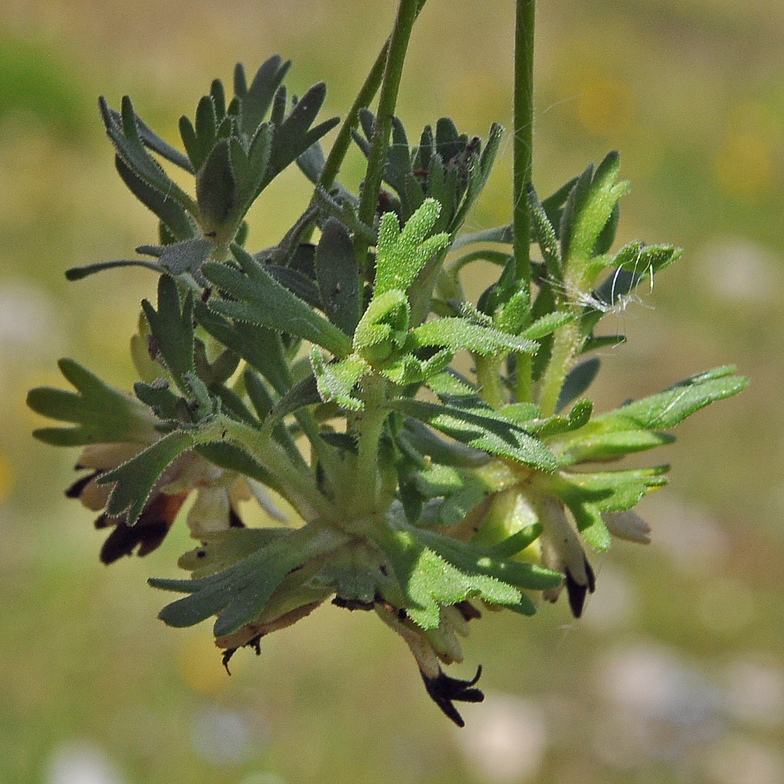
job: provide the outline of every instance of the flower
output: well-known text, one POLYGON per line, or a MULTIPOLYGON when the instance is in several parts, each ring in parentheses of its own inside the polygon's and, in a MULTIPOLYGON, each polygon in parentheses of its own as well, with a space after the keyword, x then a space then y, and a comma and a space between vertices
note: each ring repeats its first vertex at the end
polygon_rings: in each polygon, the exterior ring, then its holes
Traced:
MULTIPOLYGON (((102 512, 94 522, 97 529, 113 528, 100 551, 100 560, 107 565, 135 551, 141 557, 155 550, 164 540, 182 507, 192 491, 196 490, 196 498, 187 515, 187 521, 192 537, 198 539, 209 532, 244 526, 239 510, 240 503, 254 498, 269 515, 279 520, 286 519, 272 502, 264 487, 253 479, 214 465, 195 451, 189 451, 179 457, 167 467, 155 485, 136 524, 128 527, 125 513, 115 516, 102 512)), ((99 483, 100 477, 138 455, 148 444, 129 442, 87 445, 76 464, 75 470, 90 469, 89 473, 74 482, 66 491, 67 498, 78 498, 85 507, 93 511, 104 510, 114 486, 99 483)))

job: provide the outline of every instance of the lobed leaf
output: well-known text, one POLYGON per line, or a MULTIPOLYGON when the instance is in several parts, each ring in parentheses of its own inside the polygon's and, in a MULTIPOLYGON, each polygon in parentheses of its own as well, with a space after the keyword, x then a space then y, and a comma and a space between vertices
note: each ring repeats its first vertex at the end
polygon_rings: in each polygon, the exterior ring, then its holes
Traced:
POLYGON ((351 340, 338 328, 321 316, 301 299, 280 284, 248 253, 235 244, 231 249, 242 267, 242 271, 230 266, 208 261, 203 267, 203 274, 233 299, 210 300, 209 307, 214 311, 240 321, 245 321, 299 337, 321 346, 337 356, 346 356, 351 353, 351 340))
POLYGON ((50 445, 65 446, 122 442, 145 443, 154 435, 153 422, 149 409, 125 394, 105 384, 101 379, 70 359, 61 359, 58 364, 63 376, 76 388, 77 393, 46 387, 35 388, 28 393, 27 405, 37 413, 60 421, 74 423, 77 427, 51 427, 35 429, 33 436, 50 445))
POLYGON ((195 443, 193 433, 176 429, 119 467, 104 474, 97 480, 99 484, 115 484, 106 506, 106 512, 110 517, 126 514, 125 523, 129 528, 137 522, 156 484, 167 467, 179 456, 193 447, 195 443))

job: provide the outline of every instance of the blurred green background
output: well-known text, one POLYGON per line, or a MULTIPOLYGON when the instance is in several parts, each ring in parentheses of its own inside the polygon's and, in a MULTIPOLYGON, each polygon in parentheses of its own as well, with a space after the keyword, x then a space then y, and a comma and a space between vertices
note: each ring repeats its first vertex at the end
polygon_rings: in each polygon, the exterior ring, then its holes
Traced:
MULTIPOLYGON (((51 784, 222 784, 514 782, 779 784, 784 781, 783 418, 780 407, 784 337, 784 2, 768 0, 539 0, 534 183, 544 195, 616 147, 633 189, 623 202, 620 237, 684 245, 685 258, 605 323, 629 335, 629 344, 607 351, 596 391, 600 408, 654 391, 715 364, 735 363, 753 382, 741 396, 703 411, 679 429, 678 443, 648 458, 672 463, 672 484, 639 508, 654 529, 648 548, 622 544, 594 560, 599 586, 579 624, 570 619, 564 601, 531 619, 492 614, 474 625, 465 663, 452 674, 470 677, 481 661, 487 702, 465 708, 466 730, 455 730, 428 699, 405 646, 371 615, 326 607, 295 627, 263 640, 260 658, 242 650, 226 676, 206 625, 185 632, 166 629, 155 617, 166 597, 145 586, 146 577, 174 575, 177 554, 191 546, 181 530, 149 557, 102 567, 91 514, 62 498, 76 455, 34 443, 29 431, 43 423, 23 406, 30 386, 60 383, 54 361, 66 354, 126 388, 133 380, 127 349, 141 297, 154 295, 155 277, 142 271, 116 271, 67 285, 62 274, 70 266, 133 255, 134 246, 155 240, 155 222, 117 179, 94 99, 104 93, 114 107, 127 92, 148 124, 177 144, 176 124, 218 75, 229 83, 236 60, 252 70, 274 52, 295 60, 287 84, 300 93, 319 78, 328 82, 327 113, 343 115, 389 29, 395 3, 375 0, 223 1, 4 0, 0 8, 0 585, 0 782, 51 784)), ((493 119, 510 126, 513 3, 430 1, 414 33, 399 112, 414 139, 423 124, 450 114, 463 132, 484 135, 493 119)), ((252 213, 251 248, 274 244, 309 196, 296 171, 273 186, 252 213)), ((471 226, 483 229, 507 220, 512 162, 508 140, 471 226)), ((347 180, 360 176, 355 164, 346 167, 347 180)))

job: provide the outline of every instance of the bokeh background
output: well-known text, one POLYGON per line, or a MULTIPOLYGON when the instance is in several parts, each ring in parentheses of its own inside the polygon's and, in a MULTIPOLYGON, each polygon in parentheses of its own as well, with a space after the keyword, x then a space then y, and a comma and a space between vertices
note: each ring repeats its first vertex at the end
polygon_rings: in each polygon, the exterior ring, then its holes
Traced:
MULTIPOLYGON (((67 285, 62 274, 70 266, 133 255, 134 246, 155 240, 155 222, 118 180, 95 107, 98 93, 116 107, 127 92, 148 124, 177 144, 176 125, 217 75, 229 83, 236 60, 252 70, 274 52, 295 60, 287 84, 300 93, 319 78, 328 82, 327 114, 344 114, 390 26, 395 3, 375 0, 136 0, 3 0, 0 11, 0 780, 13 784, 258 784, 621 783, 781 784, 784 780, 784 500, 781 395, 784 346, 784 3, 773 0, 540 0, 538 17, 535 182, 544 195, 616 147, 633 190, 623 201, 620 239, 683 244, 686 256, 634 302, 607 318, 630 342, 604 354, 604 373, 595 390, 600 406, 613 406, 712 366, 733 362, 753 380, 742 396, 702 411, 679 429, 679 441, 649 460, 672 462, 672 484, 640 507, 655 531, 647 549, 622 543, 594 561, 599 585, 580 623, 572 621, 563 602, 529 619, 492 614, 475 624, 459 674, 469 678, 481 661, 487 702, 464 708, 467 728, 459 732, 430 704, 405 646, 371 615, 326 607, 293 628, 263 640, 260 657, 241 650, 226 676, 206 625, 187 631, 169 630, 154 618, 166 597, 146 586, 146 577, 174 575, 177 554, 191 547, 182 530, 150 557, 101 566, 91 515, 62 497, 76 455, 35 443, 29 431, 43 423, 23 406, 28 387, 60 384, 55 359, 69 355, 122 387, 133 382, 127 348, 142 297, 154 295, 155 277, 143 271, 117 271, 67 285)), ((414 139, 423 124, 451 114, 462 131, 483 135, 493 119, 510 126, 513 2, 431 0, 414 32, 399 112, 414 139)), ((275 184, 252 214, 251 248, 273 244, 309 198, 303 179, 295 172, 275 184)), ((486 228, 507 220, 512 162, 508 140, 471 227, 486 228)), ((356 162, 345 167, 347 180, 360 176, 356 162)))

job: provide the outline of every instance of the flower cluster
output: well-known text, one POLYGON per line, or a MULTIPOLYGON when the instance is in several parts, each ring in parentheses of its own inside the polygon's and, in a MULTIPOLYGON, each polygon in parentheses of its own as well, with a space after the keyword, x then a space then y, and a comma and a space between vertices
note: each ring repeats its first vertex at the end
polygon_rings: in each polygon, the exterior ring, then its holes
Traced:
POLYGON ((27 399, 34 411, 67 424, 35 431, 48 444, 83 447, 76 469, 86 472, 66 492, 98 515, 96 528, 112 528, 100 554, 106 564, 135 551, 142 556, 158 547, 181 512, 199 546, 179 559, 190 580, 152 579, 153 586, 183 594, 159 613, 166 624, 183 628, 215 616, 214 635, 227 664, 235 651, 307 616, 325 600, 350 610, 372 611, 408 644, 431 698, 450 719, 463 726, 454 702, 482 700, 476 681, 451 678, 441 668, 463 659, 460 640, 486 607, 532 615, 541 597, 553 602, 565 586, 572 612, 579 617, 596 580, 586 550, 607 550, 614 535, 646 543, 649 530, 632 509, 643 496, 665 483, 666 466, 607 469, 609 462, 672 441, 668 431, 696 410, 742 390, 746 380, 721 367, 609 412, 596 414, 585 394, 601 364, 594 351, 623 337, 594 333, 604 313, 680 255, 674 247, 633 242, 612 253, 620 198, 626 191, 614 152, 544 200, 529 186, 527 219, 531 235, 515 242, 511 224, 471 235, 460 230, 487 180, 503 132, 494 124, 486 141, 459 133, 450 119, 426 128, 412 149, 401 121, 391 117, 392 146, 385 139, 386 120, 365 110, 351 114, 327 160, 318 141, 338 120, 313 124, 325 98, 323 83, 290 103, 283 82, 288 66, 275 56, 262 65, 250 84, 238 66, 230 102, 219 80, 199 102, 194 121, 180 120, 184 154, 153 133, 125 98, 118 113, 101 100, 102 115, 123 182, 159 218, 159 244, 139 246, 144 259, 120 260, 68 271, 71 279, 135 263, 158 274, 157 302, 143 301, 139 333, 131 344, 139 379, 131 396, 111 387, 70 359, 59 367, 75 392, 39 387, 27 399), (295 162, 316 187, 301 216, 275 247, 248 252, 246 210, 281 171, 295 162), (334 179, 355 122, 354 140, 370 161, 364 191, 356 196, 334 179), (479 259, 496 265, 500 274, 474 304, 461 287, 462 270, 479 259), (239 504, 254 498, 267 513, 268 526, 245 528, 239 504), (160 159, 195 177, 194 196, 173 182, 160 159), (461 376, 453 361, 459 352, 470 354, 472 373, 461 376), (369 183, 378 173, 387 186, 369 199, 369 183), (277 510, 284 500, 289 521, 277 510))

